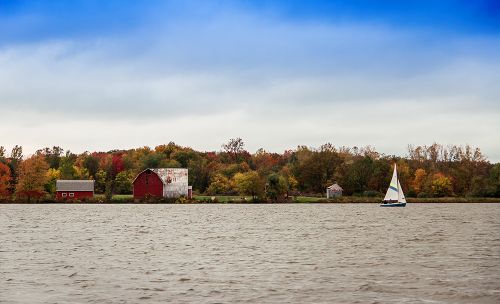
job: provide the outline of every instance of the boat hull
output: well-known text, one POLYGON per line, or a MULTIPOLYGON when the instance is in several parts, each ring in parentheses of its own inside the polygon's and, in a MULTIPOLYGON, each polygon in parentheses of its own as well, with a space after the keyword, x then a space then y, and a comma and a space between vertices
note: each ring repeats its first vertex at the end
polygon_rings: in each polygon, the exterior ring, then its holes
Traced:
POLYGON ((387 204, 382 204, 379 206, 384 207, 405 207, 406 205, 406 203, 385 203, 387 204))

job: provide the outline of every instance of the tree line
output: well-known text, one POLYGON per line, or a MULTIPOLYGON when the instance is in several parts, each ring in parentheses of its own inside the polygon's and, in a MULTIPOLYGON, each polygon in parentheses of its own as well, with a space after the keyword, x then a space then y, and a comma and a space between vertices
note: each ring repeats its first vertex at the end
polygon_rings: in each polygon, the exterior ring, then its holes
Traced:
POLYGON ((500 197, 500 164, 491 164, 478 148, 457 145, 445 146, 435 143, 429 146, 408 146, 408 155, 403 157, 378 153, 373 147, 337 147, 329 143, 316 148, 302 146, 279 153, 273 153, 260 149, 253 154, 245 150, 243 139, 235 138, 222 145, 220 151, 200 152, 188 147, 182 147, 172 142, 164 145, 126 150, 116 150, 105 152, 87 152, 76 154, 58 147, 40 149, 32 155, 24 157, 22 146, 15 146, 9 153, 0 145, 0 198, 32 199, 54 194, 57 179, 94 179, 96 193, 104 193, 109 197, 115 194, 132 194, 132 181, 138 173, 147 168, 189 168, 189 184, 197 193, 211 195, 249 195, 255 197, 265 197, 275 200, 296 194, 322 195, 326 187, 336 182, 343 188, 345 195, 370 196, 383 196, 392 174, 392 165, 397 162, 400 182, 408 197, 436 197, 455 196, 500 197))

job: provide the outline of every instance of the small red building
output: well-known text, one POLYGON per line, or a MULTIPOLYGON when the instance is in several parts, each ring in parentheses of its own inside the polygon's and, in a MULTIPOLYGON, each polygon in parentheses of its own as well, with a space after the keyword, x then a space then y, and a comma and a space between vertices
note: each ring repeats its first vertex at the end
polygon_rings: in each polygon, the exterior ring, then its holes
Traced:
POLYGON ((190 191, 188 184, 188 169, 182 168, 156 168, 154 169, 147 169, 139 173, 133 182, 133 193, 134 199, 141 199, 145 197, 158 197, 175 198, 183 196, 191 198, 192 190, 190 191))
POLYGON ((73 199, 92 198, 94 195, 94 180, 56 180, 56 199, 73 199))

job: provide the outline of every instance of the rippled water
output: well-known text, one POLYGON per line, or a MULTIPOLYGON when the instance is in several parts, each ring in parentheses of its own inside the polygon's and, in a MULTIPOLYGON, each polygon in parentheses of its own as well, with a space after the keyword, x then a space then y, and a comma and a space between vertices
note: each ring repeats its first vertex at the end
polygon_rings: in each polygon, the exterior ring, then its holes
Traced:
POLYGON ((375 205, 336 205, 330 204, 298 205, 0 205, 0 303, 157 303, 169 301, 176 303, 356 303, 500 303, 500 204, 441 204, 437 205, 417 204, 402 208, 381 208, 375 205))

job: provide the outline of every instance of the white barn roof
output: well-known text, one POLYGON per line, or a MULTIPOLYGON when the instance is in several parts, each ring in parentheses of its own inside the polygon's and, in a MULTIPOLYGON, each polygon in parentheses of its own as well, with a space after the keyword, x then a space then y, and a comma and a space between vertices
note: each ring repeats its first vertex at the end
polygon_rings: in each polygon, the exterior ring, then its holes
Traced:
POLYGON ((181 180, 185 178, 187 184, 188 169, 182 168, 155 168, 153 169, 149 169, 158 175, 162 181, 164 185, 167 185, 171 183, 177 181, 169 180, 172 178, 181 180))
POLYGON ((56 191, 94 191, 94 180, 57 180, 56 183, 56 191))
POLYGON ((188 169, 184 168, 149 168, 140 172, 134 179, 132 183, 134 183, 137 179, 143 172, 150 171, 156 174, 160 179, 164 185, 168 185, 172 183, 172 182, 176 182, 178 178, 180 180, 185 180, 185 183, 187 183, 188 171, 188 169), (171 180, 172 178, 176 179, 176 180, 171 180))

